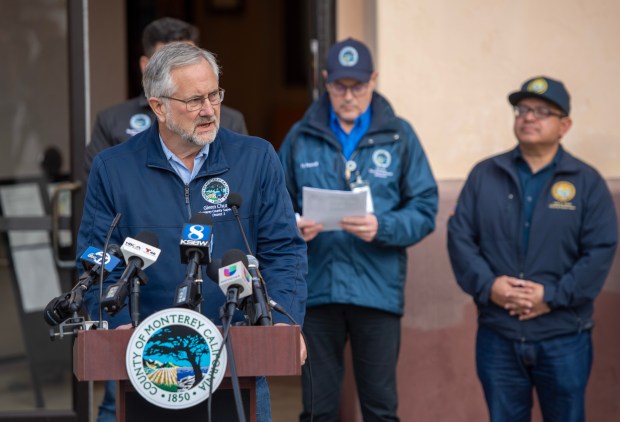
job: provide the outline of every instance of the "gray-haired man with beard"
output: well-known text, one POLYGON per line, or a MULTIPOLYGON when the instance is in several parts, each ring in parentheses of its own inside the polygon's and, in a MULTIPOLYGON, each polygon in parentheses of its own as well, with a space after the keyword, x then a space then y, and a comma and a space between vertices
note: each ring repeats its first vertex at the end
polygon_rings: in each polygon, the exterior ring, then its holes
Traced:
MULTIPOLYGON (((148 103, 147 98, 142 94, 122 103, 111 106, 98 113, 89 144, 86 148, 84 158, 86 178, 88 176, 94 157, 104 149, 117 145, 127 140, 131 137, 149 128, 156 118, 148 103)), ((165 45, 172 42, 181 41, 195 45, 199 44, 200 35, 198 27, 178 19, 167 17, 163 17, 148 24, 144 29, 142 35, 142 42, 143 54, 139 60, 140 71, 143 73, 152 55, 165 45)), ((224 127, 233 131, 244 134, 248 133, 244 117, 240 111, 224 105, 220 105, 220 124, 224 127)))
MULTIPOLYGON (((296 321, 304 321, 306 290, 305 275, 307 266, 305 242, 299 236, 293 209, 284 181, 283 171, 273 147, 263 139, 242 135, 219 127, 221 102, 224 98, 224 90, 219 85, 219 68, 213 54, 187 43, 175 42, 165 46, 152 57, 144 72, 143 85, 150 106, 157 118, 157 123, 124 143, 99 153, 93 161, 78 238, 77 250, 85 250, 87 245, 103 245, 108 226, 118 212, 123 216, 109 243, 122 244, 125 238, 147 229, 157 236, 161 253, 157 261, 145 270, 149 282, 140 293, 140 314, 145 317, 174 304, 175 288, 185 277, 186 265, 182 264, 179 249, 179 237, 183 226, 194 214, 203 213, 212 216, 214 236, 213 256, 221 257, 230 249, 245 249, 243 237, 227 201, 230 192, 238 192, 246 205, 239 210, 240 220, 252 251, 261 263, 261 271, 271 298, 286 308, 296 321)), ((216 323, 220 321, 219 311, 226 300, 217 284, 209 281, 203 267, 202 313, 216 323)), ((256 409, 257 421, 270 421, 269 393, 263 376, 257 379, 256 409)), ((127 328, 131 327, 128 309, 124 309, 108 320, 112 328, 127 328)), ((87 292, 86 302, 91 315, 98 313, 99 300, 96 291, 87 292)), ((285 317, 273 313, 274 325, 290 323, 285 317)), ((106 286, 116 282, 120 274, 116 270, 105 282, 106 286)), ((302 343, 300 361, 305 362, 305 349, 302 343)))

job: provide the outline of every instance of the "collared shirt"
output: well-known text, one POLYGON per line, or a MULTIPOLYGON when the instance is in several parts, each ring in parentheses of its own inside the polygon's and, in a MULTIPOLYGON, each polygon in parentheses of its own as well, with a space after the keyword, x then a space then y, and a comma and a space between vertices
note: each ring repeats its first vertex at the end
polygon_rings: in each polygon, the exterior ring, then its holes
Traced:
POLYGON ((165 155, 168 161, 174 170, 187 186, 196 176, 198 172, 206 160, 208 156, 210 144, 205 145, 194 158, 194 164, 193 169, 191 172, 182 161, 181 159, 176 156, 173 152, 168 149, 160 135, 160 142, 165 155))
POLYGON ((527 253, 532 217, 536 203, 539 199, 542 190, 553 174, 561 155, 561 148, 559 148, 552 161, 546 166, 534 174, 517 147, 515 155, 515 163, 522 193, 522 250, 524 255, 527 253))
POLYGON ((338 118, 331 105, 330 105, 329 110, 330 118, 330 122, 329 126, 340 142, 343 148, 343 154, 348 161, 362 138, 366 133, 370 127, 372 118, 371 107, 368 106, 367 110, 363 113, 355 120, 354 125, 350 133, 348 134, 343 130, 338 119, 338 118))

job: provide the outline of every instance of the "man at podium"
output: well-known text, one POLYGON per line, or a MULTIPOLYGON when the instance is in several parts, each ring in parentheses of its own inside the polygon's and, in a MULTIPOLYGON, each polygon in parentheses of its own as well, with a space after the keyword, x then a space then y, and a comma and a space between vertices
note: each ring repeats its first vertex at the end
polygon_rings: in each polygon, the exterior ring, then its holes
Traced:
MULTIPOLYGON (((110 243, 120 245, 146 230, 158 240, 159 258, 144 270, 145 284, 140 288, 139 307, 142 318, 173 305, 177 285, 183 281, 187 265, 181 262, 179 243, 182 227, 196 214, 209 214, 213 223, 212 257, 218 258, 231 249, 246 249, 244 237, 228 201, 229 195, 236 191, 243 200, 243 206, 237 205, 241 224, 251 250, 259 261, 270 297, 284 308, 300 324, 303 320, 307 293, 305 279, 307 267, 305 242, 299 236, 290 198, 285 187, 282 167, 270 143, 262 139, 239 134, 220 127, 220 110, 225 91, 219 84, 219 67, 212 53, 186 43, 175 42, 167 45, 153 55, 144 73, 143 85, 150 106, 157 118, 157 124, 119 145, 105 150, 95 157, 89 178, 77 247, 80 252, 90 246, 103 247, 111 222, 121 213, 119 225, 111 232, 110 243)), ((204 265, 201 269, 203 280, 201 312, 216 323, 220 323, 219 313, 225 298, 215 279, 210 281, 204 265)), ((269 393, 264 379, 257 379, 257 421, 270 421, 269 393)), ((135 326, 134 314, 125 307, 112 316, 106 315, 111 328, 135 326)), ((87 292, 86 303, 92 318, 98 317, 100 300, 97 288, 87 292)), ((106 278, 104 288, 118 281, 123 269, 117 269, 106 278)), ((292 324, 287 317, 273 312, 273 324, 292 324)), ((305 362, 305 346, 300 360, 305 362)))

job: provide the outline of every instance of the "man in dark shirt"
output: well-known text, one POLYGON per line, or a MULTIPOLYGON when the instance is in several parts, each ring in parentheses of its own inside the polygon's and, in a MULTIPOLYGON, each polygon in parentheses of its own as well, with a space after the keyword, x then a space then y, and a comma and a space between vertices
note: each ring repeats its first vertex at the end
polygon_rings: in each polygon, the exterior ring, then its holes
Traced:
POLYGON ((478 309, 478 330, 476 342, 477 371, 487 402, 490 421, 530 421, 535 390, 544 421, 585 422, 585 393, 592 363, 593 303, 601 290, 613 260, 618 239, 618 230, 613 200, 604 180, 594 168, 574 157, 562 147, 561 140, 571 127, 569 94, 562 82, 543 76, 527 80, 521 88, 507 96, 515 111, 514 132, 518 142, 514 149, 487 159, 477 164, 468 177, 448 224, 448 248, 456 280, 464 291, 473 297, 478 309))

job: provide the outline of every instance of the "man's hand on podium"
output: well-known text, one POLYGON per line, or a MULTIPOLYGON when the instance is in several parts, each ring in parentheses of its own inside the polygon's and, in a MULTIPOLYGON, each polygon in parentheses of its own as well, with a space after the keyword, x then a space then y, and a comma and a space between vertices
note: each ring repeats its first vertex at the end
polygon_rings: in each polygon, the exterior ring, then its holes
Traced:
MULTIPOLYGON (((303 338, 300 333, 300 359, 302 367, 305 364, 307 356, 307 350, 305 342, 303 338)), ((286 326, 290 324, 278 323, 277 323, 273 325, 276 326, 286 326)))

